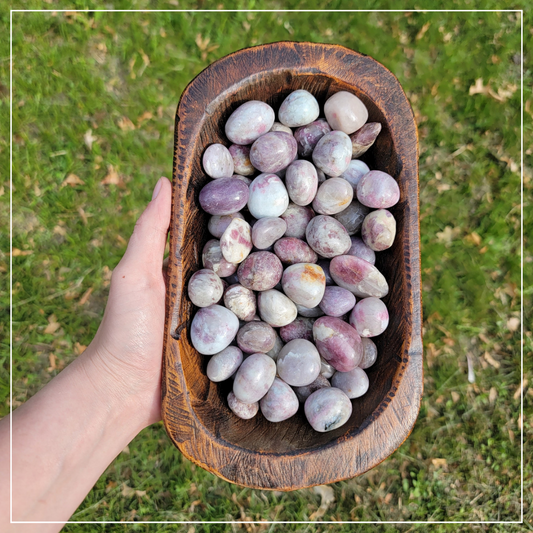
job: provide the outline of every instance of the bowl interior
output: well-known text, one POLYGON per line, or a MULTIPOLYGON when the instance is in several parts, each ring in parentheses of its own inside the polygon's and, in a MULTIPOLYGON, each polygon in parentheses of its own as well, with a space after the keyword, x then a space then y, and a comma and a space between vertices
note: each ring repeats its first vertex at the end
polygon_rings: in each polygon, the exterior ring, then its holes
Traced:
MULTIPOLYGON (((206 375, 206 368, 209 357, 201 355, 193 348, 188 330, 180 339, 181 364, 192 411, 197 420, 213 438, 225 441, 230 447, 242 448, 263 453, 286 454, 330 446, 341 440, 352 437, 377 418, 394 395, 396 381, 402 373, 402 356, 406 351, 404 346, 408 321, 405 316, 409 309, 403 289, 406 268, 403 256, 404 214, 407 205, 404 185, 400 179, 401 201, 390 210, 397 220, 397 234, 394 245, 389 249, 377 254, 376 266, 386 278, 390 288, 389 293, 383 300, 389 309, 390 323, 386 331, 374 339, 378 349, 378 361, 366 371, 370 381, 369 391, 362 397, 354 400, 351 419, 343 426, 331 432, 321 433, 314 431, 306 420, 301 407, 297 415, 286 421, 274 424, 264 419, 260 413, 252 420, 241 420, 230 411, 226 398, 231 389, 231 381, 217 384, 210 382, 206 375)), ((190 174, 187 195, 192 204, 184 224, 185 244, 181 252, 183 260, 183 286, 178 315, 192 319, 196 310, 187 297, 187 284, 191 275, 202 267, 201 252, 205 243, 212 238, 207 230, 208 215, 200 207, 198 200, 199 191, 210 179, 202 171, 201 156, 208 145, 218 142, 227 146, 231 144, 224 135, 224 124, 232 112, 241 104, 250 100, 262 100, 271 105, 277 113, 282 101, 291 92, 298 89, 306 89, 316 97, 322 110, 327 97, 341 90, 350 91, 362 99, 369 111, 369 122, 381 122, 382 130, 373 147, 361 157, 373 169, 383 170, 396 177, 400 174, 401 164, 396 152, 389 128, 379 105, 356 87, 344 83, 335 78, 312 72, 293 72, 281 69, 261 76, 253 76, 224 92, 208 106, 199 127, 199 137, 190 174)))

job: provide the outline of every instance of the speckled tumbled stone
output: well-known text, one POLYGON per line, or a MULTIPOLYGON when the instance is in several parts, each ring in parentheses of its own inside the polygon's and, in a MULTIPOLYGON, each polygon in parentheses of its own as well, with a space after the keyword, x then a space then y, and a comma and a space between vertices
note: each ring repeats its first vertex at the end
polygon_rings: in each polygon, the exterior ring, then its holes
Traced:
POLYGON ((287 223, 287 227, 284 237, 293 237, 301 239, 304 239, 306 234, 306 229, 309 223, 315 214, 310 206, 300 206, 293 203, 290 203, 285 211, 280 217, 287 223))
POLYGON ((357 367, 348 372, 336 372, 331 379, 331 385, 341 390, 351 399, 357 398, 363 396, 368 391, 369 385, 369 380, 367 375, 363 369, 357 367))
POLYGON ((280 122, 275 122, 270 130, 271 132, 280 131, 285 132, 291 135, 293 135, 293 131, 290 127, 286 126, 280 122))
POLYGON ((297 144, 293 136, 285 132, 276 131, 267 133, 258 138, 253 144, 250 151, 250 160, 253 166, 261 172, 266 173, 274 173, 286 168, 296 157, 297 153, 297 144))
POLYGON ((375 208, 379 209, 392 207, 399 201, 400 195, 400 190, 398 184, 394 178, 387 173, 377 170, 373 170, 364 175, 359 182, 357 186, 357 198, 359 202, 371 208, 375 208))
POLYGON ((309 396, 314 392, 322 388, 331 387, 329 380, 323 375, 319 374, 317 378, 313 382, 308 385, 299 387, 294 387, 294 391, 300 402, 304 403, 309 396))
POLYGON ((283 214, 286 210, 289 204, 289 197, 284 184, 280 178, 274 174, 268 173, 264 173, 255 178, 249 188, 248 208, 251 214, 257 219, 268 217, 277 217, 283 214))
POLYGON ((230 310, 235 313, 239 319, 247 322, 253 320, 256 314, 257 309, 255 292, 239 284, 232 284, 224 291, 224 305, 230 310))
POLYGON ((349 136, 352 142, 352 158, 357 158, 364 154, 373 144, 381 131, 382 125, 376 122, 364 124, 361 128, 349 136))
POLYGON ((331 216, 323 215, 318 215, 311 220, 306 229, 306 238, 309 245, 316 253, 326 258, 331 258, 345 253, 350 248, 351 244, 350 236, 341 223, 331 216))
POLYGON ((271 289, 275 287, 281 279, 283 271, 282 263, 276 255, 270 252, 264 251, 251 253, 240 265, 238 269, 238 278, 241 285, 255 291, 263 291, 271 289))
POLYGON ((353 190, 350 184, 345 180, 341 178, 330 178, 320 185, 312 204, 313 210, 317 213, 324 215, 334 215, 346 209, 350 204, 353 198, 353 190))
POLYGON ((300 127, 293 133, 298 145, 298 155, 305 158, 310 157, 320 138, 331 131, 331 128, 325 119, 319 119, 305 126, 300 127))
POLYGON ((294 303, 312 308, 319 304, 324 294, 325 286, 325 277, 321 268, 317 265, 309 263, 299 263, 290 266, 284 270, 282 277, 282 286, 285 293, 294 303))
POLYGON ((223 293, 223 284, 219 276, 212 269, 202 269, 195 272, 191 277, 188 284, 188 294, 190 299, 193 304, 199 307, 207 307, 220 301, 223 293))
POLYGON ((203 155, 202 161, 204 170, 207 175, 215 179, 224 178, 228 178, 232 176, 234 172, 234 164, 232 156, 227 147, 221 144, 218 143, 208 146, 203 155))
POLYGON ((295 339, 303 339, 313 342, 313 334, 312 332, 314 320, 303 317, 297 317, 290 323, 280 328, 279 333, 282 340, 286 343, 295 339))
POLYGON ((294 386, 303 386, 308 385, 314 381, 320 373, 320 356, 314 344, 304 339, 296 339, 287 343, 280 351, 276 362, 278 375, 288 384, 294 386))
POLYGON ((346 209, 334 215, 334 218, 340 222, 345 228, 349 235, 352 235, 359 232, 365 217, 370 212, 369 208, 361 204, 358 200, 354 199, 346 209))
POLYGON ((279 291, 271 288, 270 290, 259 292, 257 298, 258 310, 262 320, 274 327, 283 327, 292 322, 297 317, 297 310, 296 306, 286 295, 279 291))
POLYGON ((333 430, 345 424, 351 416, 352 410, 352 405, 350 399, 339 389, 332 387, 318 389, 305 400, 304 409, 305 415, 308 421, 315 430, 319 432, 325 432, 333 430))
POLYGON ((296 90, 289 94, 282 103, 279 109, 278 114, 279 119, 283 124, 292 128, 306 125, 316 120, 320 112, 319 105, 316 99, 312 94, 305 90, 296 90))
POLYGON ((360 368, 365 369, 369 368, 371 366, 376 362, 378 354, 376 345, 370 338, 366 337, 362 337, 363 351, 363 357, 359 365, 360 368))
POLYGON ((227 215, 238 212, 245 206, 248 201, 249 195, 249 187, 242 181, 230 177, 217 179, 206 184, 201 190, 199 196, 199 202, 203 210, 212 215, 227 215))
POLYGON ((236 315, 226 308, 219 305, 212 305, 208 307, 200 308, 195 315, 192 321, 190 332, 192 344, 199 353, 206 355, 211 355, 219 352, 228 346, 235 337, 239 328, 239 321, 236 315))
POLYGON ((324 295, 319 305, 326 315, 336 317, 340 317, 352 310, 356 302, 355 296, 349 290, 336 286, 327 286, 325 290, 324 295))
POLYGON ((383 301, 375 297, 369 297, 361 300, 356 304, 351 313, 349 319, 350 325, 355 328, 361 337, 374 337, 384 332, 389 323, 389 314, 386 306, 383 301))
POLYGON ((367 164, 362 161, 355 159, 353 159, 349 164, 348 168, 342 173, 340 177, 346 180, 351 185, 354 192, 354 197, 356 194, 357 186, 362 177, 367 174, 370 170, 367 164))
POLYGON ((206 370, 207 377, 214 382, 220 382, 230 378, 238 369, 243 360, 243 353, 237 346, 229 346, 211 357, 208 363, 206 370))
POLYGON ((297 160, 290 164, 286 171, 285 180, 286 187, 290 198, 294 203, 301 206, 305 206, 311 203, 315 197, 318 186, 318 182, 317 171, 313 164, 305 160, 297 160))
POLYGON ((267 217, 259 219, 255 222, 252 228, 252 242, 255 247, 260 250, 266 249, 270 247, 285 234, 287 227, 285 220, 279 217, 267 217))
POLYGON ((276 376, 276 363, 267 355, 263 353, 257 353, 251 355, 243 361, 236 374, 233 385, 233 392, 240 401, 247 403, 253 403, 259 401, 267 392, 271 386, 276 376))
POLYGON ((245 220, 238 218, 234 218, 224 232, 220 240, 220 245, 223 256, 229 263, 240 264, 249 254, 253 247, 252 242, 251 227, 245 220))
POLYGON ((242 402, 238 400, 233 392, 229 392, 227 400, 228 400, 228 405, 233 413, 240 418, 245 420, 253 418, 257 414, 259 410, 259 402, 248 403, 242 402))
POLYGON ((234 218, 239 218, 244 220, 243 215, 239 212, 228 215, 215 215, 211 216, 208 222, 208 230, 215 238, 220 239, 226 229, 234 218))
POLYGON ((219 277, 224 278, 232 275, 237 271, 238 265, 227 261, 222 254, 219 240, 215 239, 210 239, 205 245, 202 252, 202 262, 204 267, 213 270, 219 277))
MULTIPOLYGON (((329 97, 324 106, 324 113, 329 124, 333 130, 339 130, 347 134, 352 134, 363 126, 368 121, 368 110, 362 101, 356 96, 346 91, 340 91, 329 97)), ((350 141, 350 158, 352 152, 351 139, 350 141)))
POLYGON ((233 144, 228 149, 232 157, 234 165, 234 171, 237 175, 246 176, 252 176, 256 171, 256 170, 251 163, 249 156, 250 151, 250 147, 241 145, 233 144))
POLYGON ((269 131, 274 123, 275 117, 274 111, 269 105, 264 102, 253 100, 244 103, 235 110, 230 116, 225 125, 225 132, 228 139, 233 143, 241 145, 247 145, 252 143, 258 138, 269 131))
POLYGON ((291 387, 281 379, 276 377, 271 387, 267 393, 260 401, 260 408, 263 415, 269 422, 280 422, 293 416, 298 411, 299 405, 298 399, 295 393, 291 387))
POLYGON ((377 252, 385 250, 391 247, 394 242, 396 234, 396 221, 393 215, 386 209, 379 209, 369 213, 365 218, 362 225, 361 232, 362 239, 368 247, 377 252))
POLYGON ((265 322, 252 320, 239 329, 237 336, 237 343, 240 349, 245 353, 266 353, 274 347, 275 341, 275 332, 271 326, 265 322))
POLYGON ((312 154, 313 163, 328 176, 337 177, 341 175, 348 167, 351 160, 352 145, 350 139, 347 134, 341 131, 331 131, 320 138, 312 154))
POLYGON ((318 259, 317 254, 309 246, 305 241, 292 237, 285 237, 278 240, 274 245, 274 252, 280 259, 283 263, 291 265, 298 263, 316 263, 318 259))
POLYGON ((351 239, 352 243, 350 249, 346 253, 346 255, 351 255, 357 257, 366 261, 373 265, 375 264, 376 256, 374 250, 367 246, 362 239, 358 236, 352 236, 351 239))

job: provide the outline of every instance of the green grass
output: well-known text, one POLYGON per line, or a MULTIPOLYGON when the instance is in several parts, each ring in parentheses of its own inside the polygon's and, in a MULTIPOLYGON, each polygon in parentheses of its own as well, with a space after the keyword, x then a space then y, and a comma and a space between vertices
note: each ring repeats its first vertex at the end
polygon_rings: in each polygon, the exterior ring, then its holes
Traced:
MULTIPOLYGON (((13 258, 13 378, 15 406, 32 395, 73 358, 95 333, 105 305, 109 275, 123 253, 135 220, 149 200, 159 175, 171 176, 174 116, 181 91, 195 75, 217 58, 246 46, 287 39, 339 43, 377 58, 399 78, 413 106, 420 134, 420 201, 424 314, 425 388, 420 415, 411 436, 391 457, 362 477, 332 485, 336 500, 318 520, 519 520, 520 514, 520 401, 514 397, 520 382, 520 331, 512 329, 520 307, 520 20, 512 13, 102 13, 75 14, 14 13, 13 18, 13 247, 24 253, 13 258), (111 167, 119 175, 120 185, 101 184, 111 167), (480 77, 491 92, 468 94, 480 77), (476 376, 475 385, 467 381, 467 356, 472 360, 476 376), (52 314, 61 326, 53 333, 44 332, 52 314), (77 175, 83 184, 61 186, 69 174, 77 175), (89 129, 95 138, 91 150, 83 140, 89 129), (80 298, 91 289, 87 302, 80 306, 80 298)), ((161 423, 142 432, 101 477, 72 520, 275 520, 306 521, 318 510, 321 498, 310 489, 280 494, 230 485, 190 463, 172 446, 161 423)), ((495 531, 533 530, 531 446, 533 426, 531 303, 531 148, 532 107, 523 114, 526 138, 524 199, 525 215, 525 375, 530 384, 524 398, 525 473, 525 525, 493 526, 495 531)), ((9 204, 9 131, 9 50, 4 41, 1 56, 0 112, 4 134, 0 142, 2 216, 7 225, 9 204)), ((136 526, 68 525, 64 531, 233 531, 231 525, 136 526)), ((9 412, 8 350, 8 301, 5 296, 0 333, 3 337, 0 416, 9 412)), ((360 531, 426 531, 427 525, 366 525, 360 531)), ((114 8, 176 8, 175 3, 138 1, 132 5, 115 1, 114 8)), ((7 232, 1 234, 0 271, 9 272, 9 242, 7 232)), ((524 101, 531 102, 531 55, 526 55, 524 101)), ((60 8, 60 3, 44 4, 31 0, 17 3, 13 8, 60 8)), ((484 531, 487 526, 440 526, 435 531, 484 531)), ((218 3, 179 1, 179 8, 216 8, 218 3)), ((270 525, 236 525, 236 530, 271 531, 270 525)), ((487 2, 481 8, 520 8, 519 4, 487 2)), ((288 531, 313 531, 313 525, 284 525, 288 531)), ((345 2, 323 2, 322 8, 352 8, 345 2)), ((261 8, 264 4, 239 2, 224 7, 261 8)), ((354 527, 323 524, 322 530, 349 531, 354 527)), ((94 2, 73 1, 67 8, 96 7, 94 2)), ((391 3, 368 2, 367 8, 398 8, 391 3)), ((525 19, 525 50, 531 49, 531 32, 525 19)), ((282 7, 305 8, 305 3, 292 1, 282 7)), ((9 15, 3 13, 2 26, 8 33, 9 15)), ((267 6, 282 9, 281 2, 267 6)))

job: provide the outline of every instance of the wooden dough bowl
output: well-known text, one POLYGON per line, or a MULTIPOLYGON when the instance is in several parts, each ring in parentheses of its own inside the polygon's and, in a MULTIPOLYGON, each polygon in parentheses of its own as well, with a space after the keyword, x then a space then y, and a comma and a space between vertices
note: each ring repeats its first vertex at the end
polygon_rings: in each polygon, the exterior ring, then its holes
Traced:
POLYGON ((176 116, 173 185, 173 198, 162 383, 162 417, 171 440, 190 461, 230 482, 259 489, 293 490, 355 477, 374 467, 397 449, 410 433, 418 414, 423 387, 421 321, 421 294, 418 199, 418 157, 417 132, 412 111, 399 82, 391 72, 371 58, 340 46, 314 43, 279 42, 241 50, 212 63, 190 83, 181 96, 176 116), (375 144, 363 157, 372 169, 382 170, 397 178, 402 198, 391 210, 397 221, 397 235, 392 248, 377 254, 377 266, 389 282, 390 292, 384 299, 390 314, 389 328, 375 339, 379 354, 376 364, 368 370, 370 389, 363 397, 353 400, 353 413, 348 422, 336 430, 324 433, 315 432, 307 422, 302 407, 292 419, 279 423, 270 423, 259 414, 251 420, 241 420, 230 411, 226 400, 232 381, 218 384, 210 382, 206 375, 207 356, 200 355, 192 346, 189 328, 196 309, 187 297, 187 283, 193 273, 202 267, 201 250, 210 237, 207 230, 208 215, 201 210, 198 199, 200 189, 211 179, 203 173, 201 162, 203 151, 212 143, 231 144, 224 135, 224 123, 238 106, 249 100, 263 100, 277 110, 287 95, 296 89, 306 89, 316 97, 321 108, 328 97, 340 90, 350 91, 362 99, 369 111, 369 121, 381 122, 383 129, 375 144))

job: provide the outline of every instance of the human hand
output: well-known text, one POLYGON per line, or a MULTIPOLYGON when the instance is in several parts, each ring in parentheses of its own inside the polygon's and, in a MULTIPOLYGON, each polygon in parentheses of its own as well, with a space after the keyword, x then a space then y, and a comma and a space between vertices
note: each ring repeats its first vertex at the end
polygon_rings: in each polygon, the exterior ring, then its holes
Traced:
POLYGON ((88 378, 101 394, 109 395, 110 406, 114 401, 131 406, 130 412, 139 418, 138 423, 141 428, 160 420, 160 390, 165 310, 165 279, 162 268, 163 258, 171 214, 171 184, 167 178, 162 177, 155 186, 152 199, 138 220, 123 257, 112 274, 109 296, 103 319, 95 337, 80 359, 88 378))

